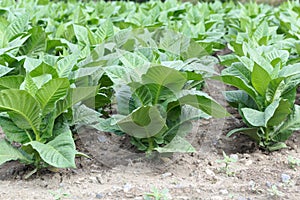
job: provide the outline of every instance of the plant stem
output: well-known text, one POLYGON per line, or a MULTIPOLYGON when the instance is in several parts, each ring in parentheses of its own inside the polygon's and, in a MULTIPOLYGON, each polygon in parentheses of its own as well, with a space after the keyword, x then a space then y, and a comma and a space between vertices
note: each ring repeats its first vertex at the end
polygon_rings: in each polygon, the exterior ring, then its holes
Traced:
POLYGON ((152 137, 148 139, 149 148, 148 149, 149 152, 153 152, 152 151, 154 147, 153 142, 153 138, 152 137))

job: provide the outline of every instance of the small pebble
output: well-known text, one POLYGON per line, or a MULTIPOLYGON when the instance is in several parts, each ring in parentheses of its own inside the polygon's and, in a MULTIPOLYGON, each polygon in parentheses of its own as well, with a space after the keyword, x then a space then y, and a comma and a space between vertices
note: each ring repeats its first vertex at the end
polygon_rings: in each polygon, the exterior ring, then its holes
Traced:
POLYGON ((211 176, 215 176, 215 173, 211 170, 210 169, 206 169, 205 171, 207 175, 211 176))
POLYGON ((290 175, 286 174, 282 173, 284 174, 281 174, 281 181, 285 183, 289 182, 291 178, 290 175))
POLYGON ((270 188, 272 187, 272 184, 268 181, 267 180, 266 185, 269 189, 270 188))
POLYGON ((161 175, 163 179, 164 178, 172 176, 172 174, 173 173, 167 172, 161 175))
POLYGON ((223 195, 227 195, 228 193, 229 192, 225 189, 223 189, 218 192, 223 195))
POLYGON ((126 194, 127 193, 132 189, 132 185, 130 183, 126 183, 123 188, 123 190, 126 194))
POLYGON ((220 196, 213 196, 212 195, 211 200, 223 200, 224 198, 220 196))
POLYGON ((99 193, 97 193, 96 196, 97 199, 101 199, 105 196, 103 194, 99 193))

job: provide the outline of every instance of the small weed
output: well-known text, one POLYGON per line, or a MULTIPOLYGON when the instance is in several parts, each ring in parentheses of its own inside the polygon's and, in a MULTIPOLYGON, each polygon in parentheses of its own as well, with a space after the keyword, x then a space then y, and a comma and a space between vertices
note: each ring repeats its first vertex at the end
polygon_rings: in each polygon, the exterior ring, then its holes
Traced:
POLYGON ((168 189, 166 189, 160 190, 156 188, 152 188, 151 193, 149 193, 145 194, 144 199, 145 200, 167 200, 169 195, 169 193, 168 189))
POLYGON ((218 163, 225 163, 225 166, 220 169, 220 171, 226 173, 227 176, 234 176, 234 173, 235 172, 231 171, 230 166, 231 163, 237 162, 237 160, 227 155, 226 154, 223 150, 223 160, 217 160, 218 163))
POLYGON ((49 191, 52 196, 53 196, 55 200, 61 200, 65 197, 67 197, 71 195, 67 193, 62 191, 62 189, 60 189, 56 191, 50 191, 52 190, 49 191))
POLYGON ((294 158, 296 157, 288 156, 288 163, 290 168, 296 170, 296 167, 299 166, 300 166, 300 159, 294 158))
POLYGON ((276 198, 279 197, 283 197, 285 194, 283 192, 279 191, 276 185, 272 185, 272 186, 269 190, 268 188, 269 195, 276 198))
POLYGON ((262 186, 258 184, 253 181, 250 181, 249 188, 250 191, 255 194, 262 194, 264 190, 260 187, 262 186))

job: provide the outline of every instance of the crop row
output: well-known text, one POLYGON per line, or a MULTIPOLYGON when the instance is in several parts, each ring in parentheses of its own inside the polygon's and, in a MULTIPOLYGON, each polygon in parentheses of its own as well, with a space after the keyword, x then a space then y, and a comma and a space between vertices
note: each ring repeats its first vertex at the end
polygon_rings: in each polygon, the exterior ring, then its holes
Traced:
POLYGON ((73 138, 73 133, 87 126, 103 131, 123 135, 128 135, 132 144, 139 150, 149 153, 153 151, 164 152, 191 152, 196 151, 184 137, 192 130, 192 120, 213 117, 223 118, 230 115, 226 110, 207 94, 201 90, 207 78, 216 79, 238 89, 224 92, 227 101, 238 110, 247 127, 233 130, 227 134, 243 133, 255 140, 261 147, 270 151, 286 147, 285 142, 294 131, 300 129, 300 107, 295 104, 297 88, 300 82, 300 66, 299 62, 300 46, 300 4, 296 2, 287 2, 278 7, 255 3, 241 4, 216 2, 191 4, 168 0, 164 2, 152 1, 141 4, 130 2, 50 2, 46 0, 2 0, 0 5, 0 124, 5 136, 0 142, 0 164, 13 160, 18 160, 26 164, 34 165, 38 169, 50 166, 60 168, 75 167, 75 156, 84 154, 77 151, 73 138), (217 58, 212 55, 228 46, 232 53, 217 58), (218 62, 227 67, 219 74, 213 69, 218 62))

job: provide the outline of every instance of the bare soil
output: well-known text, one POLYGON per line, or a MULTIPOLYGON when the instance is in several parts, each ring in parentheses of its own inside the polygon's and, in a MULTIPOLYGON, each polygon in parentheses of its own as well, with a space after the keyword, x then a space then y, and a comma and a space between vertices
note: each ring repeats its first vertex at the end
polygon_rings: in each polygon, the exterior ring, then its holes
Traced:
MULTIPOLYGON (((80 150, 90 155, 92 158, 77 157, 77 169, 70 169, 53 172, 46 170, 42 171, 25 180, 24 177, 31 169, 16 162, 10 162, 0 167, 0 200, 63 199, 81 200, 92 199, 133 199, 137 200, 142 199, 155 188, 161 192, 167 188, 166 199, 209 199, 213 200, 232 199, 240 200, 259 199, 300 199, 300 167, 290 168, 288 162, 288 155, 300 159, 300 153, 298 149, 300 142, 299 133, 295 133, 288 141, 288 149, 270 153, 262 151, 251 141, 247 137, 240 135, 230 138, 225 137, 226 133, 233 128, 244 126, 234 110, 227 108, 233 115, 225 119, 219 119, 201 120, 194 123, 194 128, 188 139, 198 151, 195 153, 187 154, 159 155, 155 154, 147 157, 142 153, 136 151, 129 143, 128 138, 122 137, 87 129, 82 131, 75 137, 80 150), (222 151, 233 158, 238 158, 237 162, 230 163, 228 172, 222 170, 226 164, 217 161, 223 159, 222 151)), ((205 90, 218 101, 226 107, 226 104, 221 93, 225 86, 217 82, 209 81, 205 90)))

